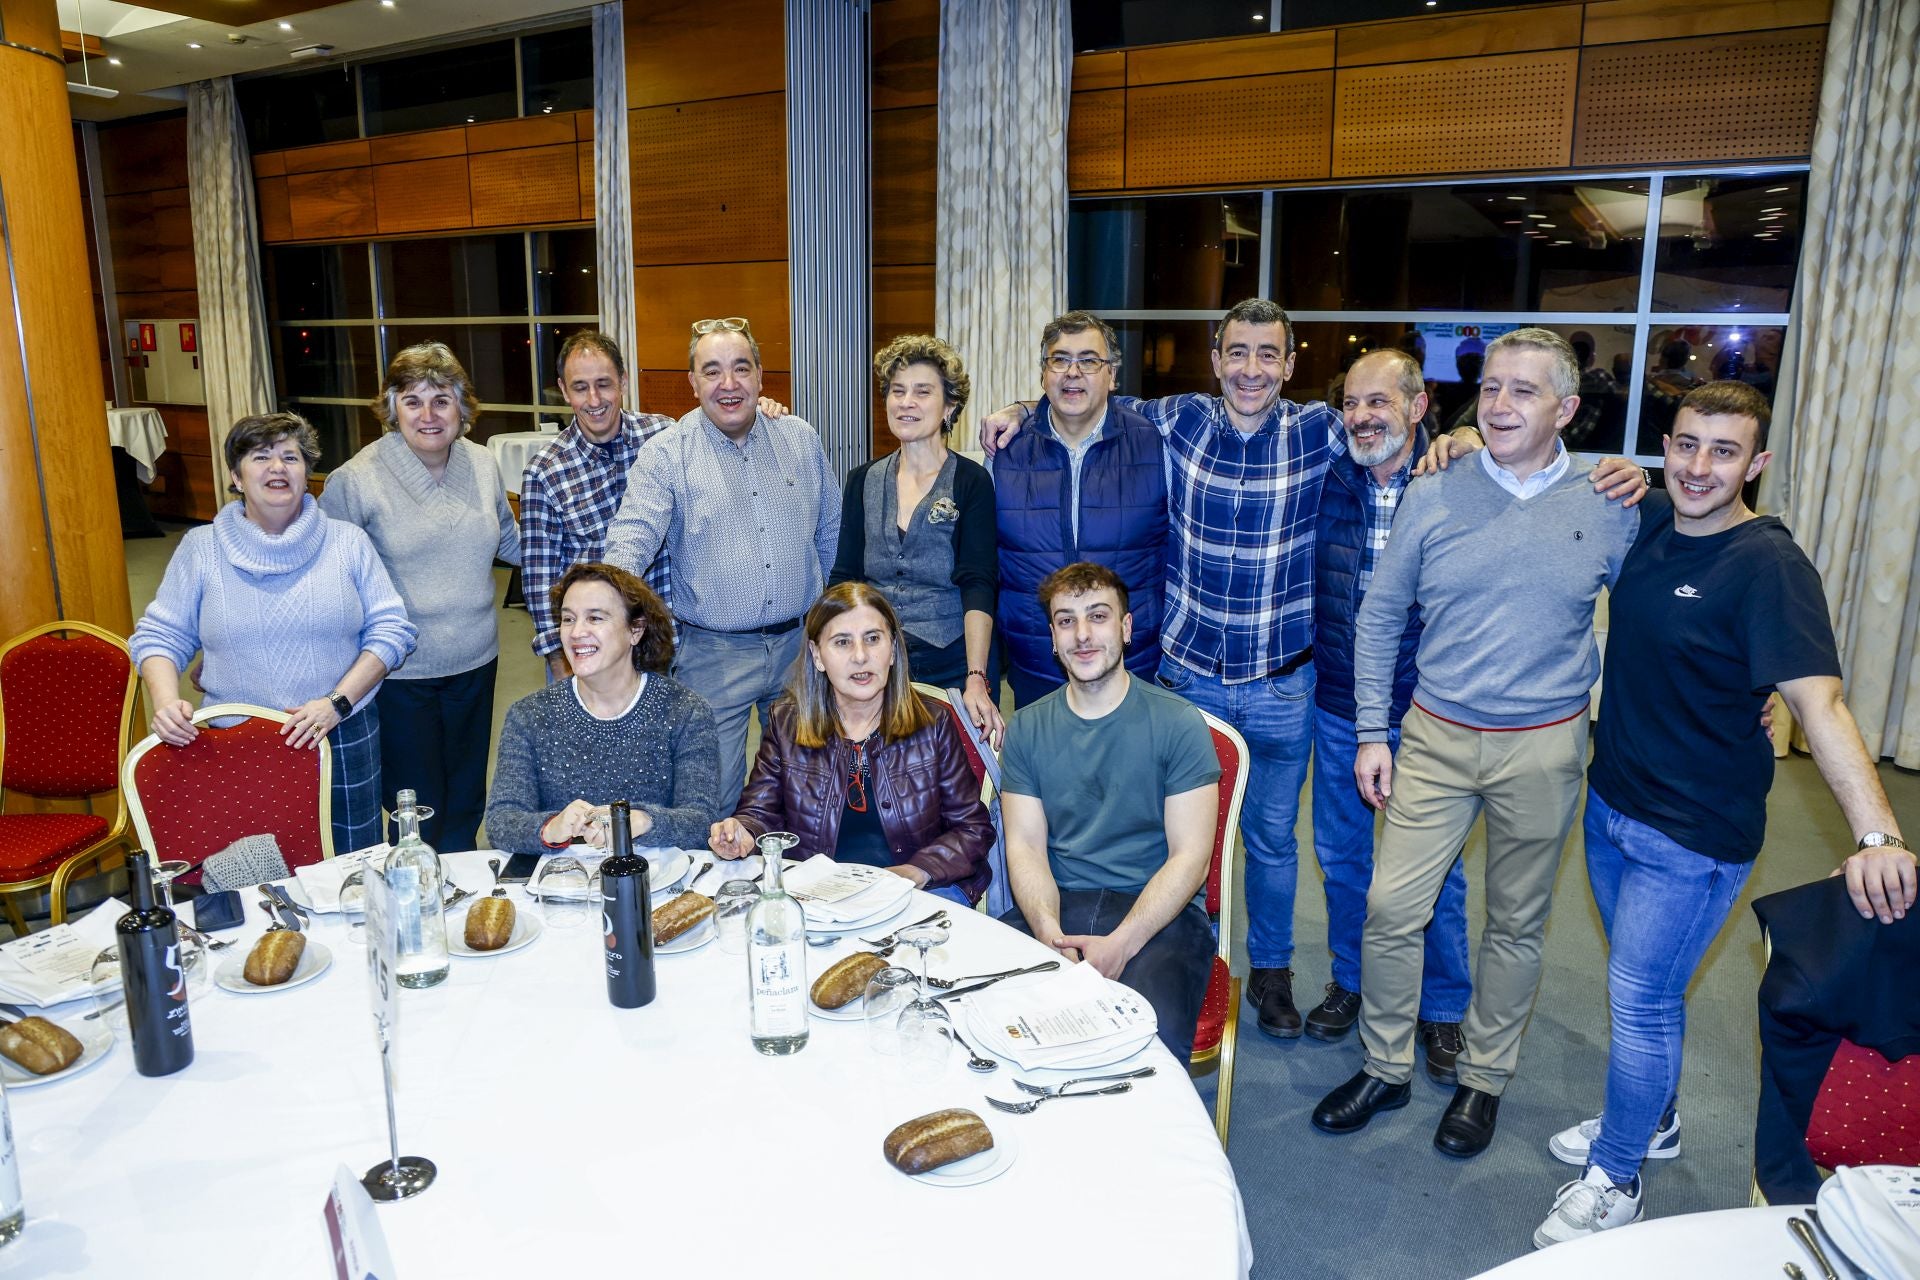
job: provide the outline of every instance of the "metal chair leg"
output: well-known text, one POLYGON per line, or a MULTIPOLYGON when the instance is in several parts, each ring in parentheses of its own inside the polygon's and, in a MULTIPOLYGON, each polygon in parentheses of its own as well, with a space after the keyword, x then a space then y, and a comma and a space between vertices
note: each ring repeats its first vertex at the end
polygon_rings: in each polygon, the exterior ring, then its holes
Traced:
POLYGON ((1224 1151, 1228 1146, 1237 1032, 1242 985, 1241 978, 1232 977, 1229 986, 1229 1002, 1219 1048, 1219 1071, 1216 1087, 1216 1129, 1224 1151))

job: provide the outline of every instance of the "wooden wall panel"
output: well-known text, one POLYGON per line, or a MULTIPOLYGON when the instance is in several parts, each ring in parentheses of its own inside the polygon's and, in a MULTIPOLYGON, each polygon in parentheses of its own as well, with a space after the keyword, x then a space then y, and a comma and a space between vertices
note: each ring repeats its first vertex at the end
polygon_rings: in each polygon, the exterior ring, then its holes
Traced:
POLYGON ((634 253, 637 265, 784 259, 787 255, 784 92, 682 103, 629 111, 634 253), (716 156, 725 156, 725 182, 716 182, 716 156))
POLYGON ((286 174, 310 173, 367 166, 371 161, 370 140, 358 139, 293 149, 282 153, 286 174))
POLYGON ((117 290, 116 296, 122 321, 129 319, 190 320, 197 318, 199 307, 198 293, 194 290, 172 291, 133 291, 117 290))
POLYGON ((463 155, 468 151, 468 130, 457 127, 390 135, 370 139, 370 162, 376 165, 463 155))
POLYGON ((370 237, 377 232, 371 168, 353 168, 312 173, 288 173, 287 182, 290 227, 296 239, 370 237))
POLYGON ((937 103, 939 22, 939 0, 876 0, 871 11, 870 46, 872 63, 871 108, 876 111, 905 107, 932 106, 937 103))
POLYGON ((624 6, 629 111, 659 105, 784 90, 785 78, 784 0, 649 0, 624 6))
POLYGON ((1126 107, 1127 93, 1122 89, 1074 92, 1071 96, 1068 135, 1068 185, 1071 192, 1110 190, 1125 186, 1126 107))
MULTIPOLYGON (((639 371, 634 386, 638 394, 637 403, 629 403, 628 407, 678 418, 693 410, 698 402, 693 392, 685 368, 675 369, 647 369, 639 371)), ((791 373, 781 370, 763 367, 762 395, 792 407, 791 373)))
POLYGON ((935 305, 934 264, 877 267, 874 272, 872 301, 873 313, 873 344, 876 349, 902 334, 932 332, 935 324, 935 305))
POLYGON ((180 187, 109 196, 106 201, 109 241, 115 264, 115 287, 118 294, 197 290, 190 203, 187 189, 180 187))
POLYGON ((590 141, 576 143, 577 180, 579 188, 580 219, 589 220, 596 218, 597 174, 594 143, 590 141))
POLYGON ((1582 5, 1572 4, 1512 11, 1497 16, 1477 13, 1346 26, 1338 29, 1338 66, 1372 65, 1576 47, 1581 43, 1582 5))
POLYGON ((1126 87, 1127 54, 1119 50, 1097 53, 1082 53, 1075 56, 1072 65, 1071 92, 1077 92, 1126 87))
POLYGON ((269 243, 290 240, 293 236, 287 182, 284 177, 269 177, 256 180, 256 205, 262 240, 269 243))
POLYGON ((937 159, 936 108, 926 107, 875 112, 872 121, 872 213, 873 265, 931 263, 935 259, 937 159))
POLYGON ((186 122, 183 114, 123 125, 103 126, 99 132, 103 191, 107 195, 187 186, 186 122))
POLYGON ((1323 71, 1130 88, 1126 93, 1125 176, 1130 188, 1276 182, 1326 177, 1328 168, 1327 141, 1332 106, 1333 73, 1323 71))
POLYGON ((285 176, 286 171, 283 152, 268 152, 254 155, 252 159, 253 172, 257 178, 285 176))
POLYGON ((1522 170, 1566 167, 1571 153, 1579 52, 1567 50, 1402 65, 1341 69, 1334 120, 1332 173, 1335 178, 1522 170))
POLYGON ((747 317, 761 347, 763 365, 769 369, 790 368, 787 266, 785 260, 704 265, 645 266, 638 269, 635 277, 636 347, 632 362, 646 369, 685 369, 690 324, 699 319, 734 315, 747 317))
POLYGON ((577 139, 572 113, 554 115, 538 115, 465 127, 467 153, 472 154, 489 151, 509 150, 574 143, 577 139))
POLYGON ((1260 76, 1325 69, 1334 66, 1335 31, 1330 28, 1302 32, 1188 42, 1131 49, 1126 56, 1126 81, 1129 86, 1260 76))
POLYGON ((461 155, 372 166, 378 232, 382 235, 466 227, 472 225, 472 208, 469 187, 468 157, 461 155))
POLYGON ((1824 63, 1826 27, 1815 27, 1600 47, 1583 52, 1580 79, 1580 119, 1573 160, 1577 166, 1765 159, 1803 156, 1810 153, 1824 63))
POLYGON ((482 153, 468 158, 473 227, 574 221, 579 218, 578 163, 575 143, 561 145, 482 153))
POLYGON ((1584 41, 1588 46, 1826 24, 1830 15, 1830 0, 1601 0, 1585 5, 1584 41))

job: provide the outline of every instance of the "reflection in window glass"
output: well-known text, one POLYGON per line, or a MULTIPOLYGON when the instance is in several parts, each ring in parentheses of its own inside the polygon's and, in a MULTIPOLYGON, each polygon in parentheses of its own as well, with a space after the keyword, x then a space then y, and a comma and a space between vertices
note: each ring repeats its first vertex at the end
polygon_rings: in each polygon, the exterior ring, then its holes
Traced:
POLYGON ((1643 180, 1446 186, 1275 193, 1275 297, 1295 310, 1474 310, 1631 311, 1637 308, 1648 186, 1643 180))
POLYGON ((590 27, 583 26, 522 37, 521 44, 523 91, 523 114, 528 116, 578 110, 590 110, 593 106, 593 57, 590 27))
POLYGON ((473 380, 474 391, 483 404, 531 404, 534 391, 531 370, 531 338, 528 324, 499 324, 387 325, 388 346, 393 353, 420 342, 439 341, 449 346, 473 380))
POLYGON ((1115 371, 1117 391, 1150 399, 1180 393, 1217 389, 1210 361, 1212 325, 1205 321, 1170 320, 1112 322, 1120 341, 1121 363, 1115 371))
POLYGON ((1079 306, 1100 310, 1153 309, 1223 310, 1239 300, 1259 294, 1261 199, 1258 195, 1213 195, 1133 199, 1077 201, 1071 207, 1069 227, 1069 294, 1079 306))
POLYGON ((1726 379, 1744 381, 1754 386, 1773 403, 1785 334, 1784 327, 1712 326, 1655 326, 1649 332, 1648 348, 1640 360, 1638 376, 1644 379, 1635 453, 1658 456, 1662 451, 1661 437, 1669 431, 1685 393, 1708 381, 1726 379))
POLYGON ((431 51, 362 65, 360 69, 367 136, 511 118, 519 115, 513 40, 431 51))
POLYGON ((277 325, 270 329, 275 383, 281 395, 293 397, 371 398, 378 391, 380 378, 373 326, 353 327, 277 325))
POLYGON ((1737 311, 1783 313, 1789 310, 1800 247, 1805 183, 1801 174, 1751 177, 1666 178, 1663 188, 1660 235, 1653 288, 1653 308, 1662 311, 1703 312, 1737 311))
POLYGON ((595 233, 590 229, 533 233, 532 237, 534 302, 534 314, 543 316, 598 315, 599 307, 595 233))
POLYGON ((311 474, 325 474, 342 465, 363 447, 380 436, 380 428, 370 409, 360 406, 306 403, 293 398, 284 407, 303 417, 314 426, 321 444, 321 461, 311 470, 311 474))
POLYGON ((526 315, 527 299, 524 236, 508 235, 387 242, 376 245, 382 315, 391 318, 421 317, 526 315))
POLYGON ((242 80, 234 88, 252 153, 352 139, 361 136, 352 67, 340 65, 317 71, 242 80))
POLYGON ((372 288, 368 262, 368 246, 362 244, 316 246, 292 246, 268 248, 262 258, 266 314, 279 321, 372 318, 372 288))
MULTIPOLYGON (((538 382, 536 404, 553 407, 549 418, 557 417, 563 424, 571 417, 572 411, 558 387, 557 355, 562 342, 571 334, 592 327, 578 322, 542 323, 535 326, 536 371, 538 382)), ((636 407, 639 377, 630 360, 628 366, 629 390, 624 402, 628 409, 636 407)))

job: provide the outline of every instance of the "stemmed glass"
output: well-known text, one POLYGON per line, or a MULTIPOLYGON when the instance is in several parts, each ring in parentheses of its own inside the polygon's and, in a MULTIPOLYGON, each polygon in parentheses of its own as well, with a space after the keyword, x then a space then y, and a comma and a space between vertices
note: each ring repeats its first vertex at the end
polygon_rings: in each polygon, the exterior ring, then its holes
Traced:
POLYGON ((560 928, 572 928, 584 922, 593 906, 590 900, 591 879, 583 863, 577 858, 567 855, 558 855, 547 859, 529 889, 530 896, 540 903, 546 922, 560 928))
POLYGON ((205 989, 205 971, 202 964, 208 954, 202 934, 187 922, 175 903, 173 881, 193 869, 193 863, 183 860, 174 859, 155 863, 152 867, 152 878, 158 905, 173 912, 177 919, 178 958, 183 975, 187 978, 189 995, 205 989))
POLYGON ((915 999, 901 1009, 897 1023, 900 1051, 910 1075, 921 1077, 937 1075, 943 1066, 952 1042, 953 1028, 949 1011, 934 998, 927 977, 928 952, 948 941, 952 925, 944 920, 933 920, 897 930, 898 942, 914 947, 918 951, 920 960, 919 986, 915 999))
POLYGON ((905 968, 890 966, 874 974, 864 990, 863 1013, 870 1048, 876 1053, 888 1056, 897 1055, 900 1051, 899 1017, 901 1012, 917 995, 915 976, 905 968))

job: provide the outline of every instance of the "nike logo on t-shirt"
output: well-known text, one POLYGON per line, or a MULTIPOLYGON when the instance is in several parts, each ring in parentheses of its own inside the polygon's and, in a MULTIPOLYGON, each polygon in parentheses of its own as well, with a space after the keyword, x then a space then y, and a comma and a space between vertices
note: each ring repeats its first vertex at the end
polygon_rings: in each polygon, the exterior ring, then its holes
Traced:
POLYGON ((1701 593, 1688 583, 1674 589, 1673 594, 1678 597, 1691 599, 1702 598, 1701 593))

